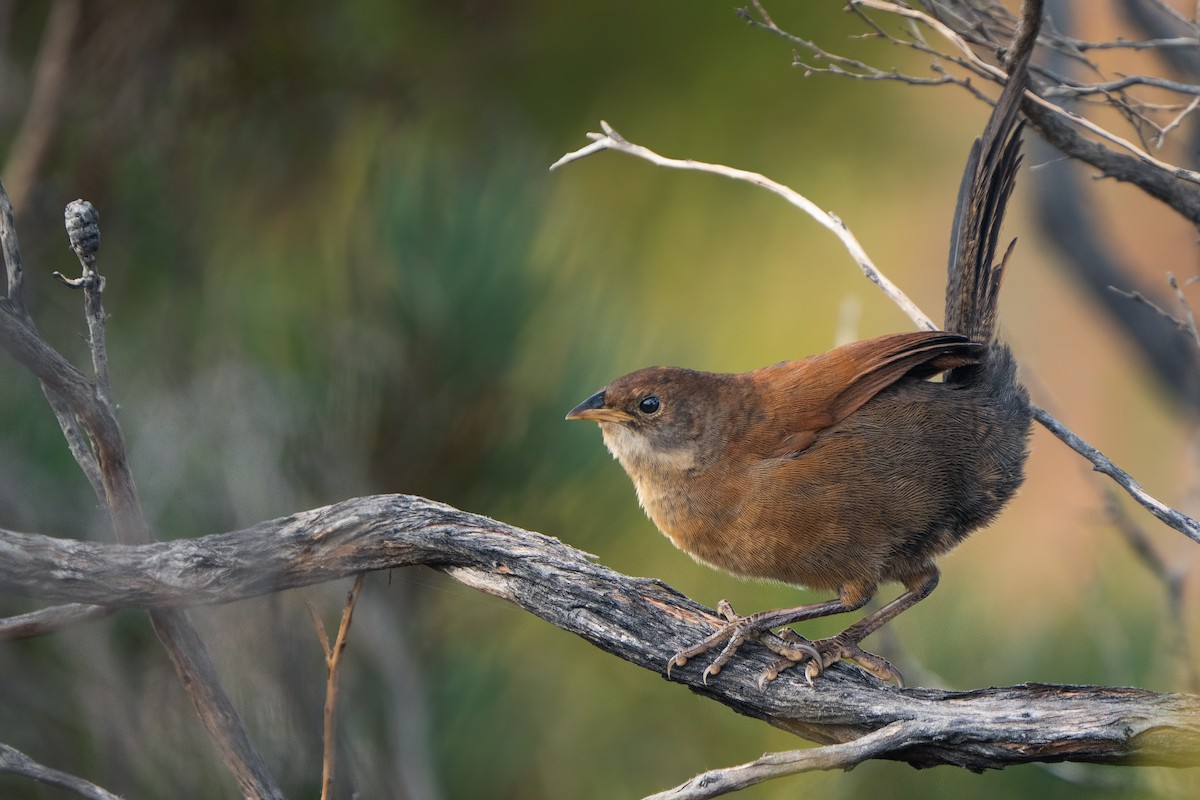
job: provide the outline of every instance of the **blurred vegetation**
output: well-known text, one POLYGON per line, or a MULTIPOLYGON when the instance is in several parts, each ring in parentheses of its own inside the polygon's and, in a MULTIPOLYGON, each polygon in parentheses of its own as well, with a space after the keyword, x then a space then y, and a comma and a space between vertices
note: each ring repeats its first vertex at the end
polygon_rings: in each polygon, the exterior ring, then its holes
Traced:
MULTIPOLYGON (((83 196, 100 209, 111 371, 147 512, 163 539, 222 531, 351 496, 390 491, 418 493, 561 537, 621 571, 659 577, 710 604, 726 596, 741 610, 793 603, 806 595, 785 587, 741 583, 693 564, 655 533, 592 427, 563 423, 564 411, 615 375, 654 362, 735 371, 828 348, 846 301, 860 304, 859 336, 910 327, 855 271, 833 240, 797 213, 752 188, 602 154, 551 175, 545 168, 603 119, 656 150, 764 171, 840 213, 884 269, 936 317, 941 304, 943 252, 958 171, 986 110, 954 93, 801 76, 785 44, 744 27, 725 4, 458 0, 454 2, 163 2, 86 2, 59 124, 18 216, 33 312, 46 337, 83 364, 80 300, 48 277, 75 269, 60 226, 62 205, 83 196)), ((610 657, 514 609, 425 570, 370 575, 352 629, 340 699, 340 797, 632 798, 799 741, 610 657)), ((919 683, 961 687, 1025 681, 1090 682, 1179 689, 1166 656, 1162 594, 1103 518, 1101 491, 1084 464, 1039 433, 1028 487, 1001 521, 946 560, 942 588, 879 644, 919 683)), ((129 797, 216 797, 236 794, 142 614, 127 612, 53 636, 0 646, 0 740, 129 797)), ((1182 503, 1195 478, 1186 432, 1099 318, 1076 298, 1025 237, 1002 304, 1006 328, 1039 398, 1169 501, 1182 503)), ((303 602, 335 620, 349 582, 194 612, 233 696, 289 795, 318 793, 324 663, 303 602)), ((34 381, 8 362, 0 370, 0 526, 67 536, 109 538, 34 381)), ((982 776, 869 762, 849 774, 813 774, 755 788, 742 797, 1142 797, 1182 791, 1188 778, 1158 770, 1026 767, 982 776)), ((0 159, 20 126, 49 3, 0 1, 0 159)), ((837 2, 769 5, 782 25, 839 44, 859 29, 837 2)), ((1196 566, 1196 550, 1138 517, 1173 559, 1196 566)), ((0 777, 0 795, 21 799, 65 796, 26 781, 0 777)), ((912 57, 856 41, 845 47, 889 64, 912 57)), ((838 618, 810 626, 814 634, 838 630, 838 618)), ((32 607, 4 597, 5 615, 32 607)))

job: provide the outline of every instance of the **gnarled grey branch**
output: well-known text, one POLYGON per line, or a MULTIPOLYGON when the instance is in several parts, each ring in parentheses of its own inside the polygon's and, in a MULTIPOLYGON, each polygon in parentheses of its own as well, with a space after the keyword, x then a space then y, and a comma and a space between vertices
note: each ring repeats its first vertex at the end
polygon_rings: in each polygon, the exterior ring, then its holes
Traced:
MULTIPOLYGON (((0 590, 48 600, 126 607, 178 607, 228 602, 368 571, 422 564, 438 568, 460 582, 505 599, 627 661, 662 674, 670 656, 722 622, 713 612, 655 580, 626 576, 595 563, 592 557, 558 540, 412 495, 384 495, 359 498, 265 522, 243 530, 191 539, 136 545, 114 545, 0 531, 0 590)), ((700 663, 673 670, 672 677, 698 693, 809 740, 824 743, 848 742, 899 721, 919 721, 904 728, 909 733, 873 756, 923 766, 946 764, 978 770, 1039 761, 1072 761, 1180 766, 1200 764, 1200 697, 1123 688, 1029 684, 964 692, 888 686, 848 665, 835 665, 812 686, 788 672, 761 690, 756 679, 775 656, 754 645, 705 686, 700 663)))

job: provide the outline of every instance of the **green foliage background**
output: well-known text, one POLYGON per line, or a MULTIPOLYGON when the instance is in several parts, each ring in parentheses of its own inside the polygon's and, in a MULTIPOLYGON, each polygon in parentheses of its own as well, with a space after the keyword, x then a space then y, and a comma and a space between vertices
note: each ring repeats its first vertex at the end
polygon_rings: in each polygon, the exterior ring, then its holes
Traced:
MULTIPOLYGON (((910 326, 859 274, 830 235, 775 198, 741 185, 604 154, 549 174, 547 166, 605 120, 659 152, 762 170, 845 218, 884 270, 938 317, 945 243, 958 171, 987 111, 963 94, 816 76, 791 67, 789 45, 738 22, 728 4, 674 1, 563 3, 548 0, 160 2, 87 3, 60 126, 19 221, 34 315, 49 340, 84 364, 80 300, 48 277, 75 269, 61 230, 62 205, 81 195, 100 209, 113 381, 147 512, 162 539, 222 531, 352 496, 386 491, 421 494, 561 537, 621 571, 658 577, 711 604, 726 596, 741 610, 793 603, 810 595, 787 587, 741 583, 691 563, 653 530, 593 427, 562 422, 564 412, 613 376, 655 362, 736 371, 829 348, 841 318, 863 337, 910 326)), ((633 798, 800 741, 719 707, 431 571, 370 575, 354 622, 340 702, 340 797, 633 798)), ((1164 651, 1162 597, 1100 516, 1101 493, 1084 466, 1039 432, 1029 485, 1001 522, 946 560, 942 588, 879 643, 918 683, 962 688, 1025 681, 1090 682, 1179 689, 1164 651)), ((236 794, 142 614, 128 612, 50 637, 0 645, 0 741, 129 797, 230 797, 236 794)), ((1027 232, 1002 305, 1007 336, 1034 377, 1034 393, 1170 501, 1187 489, 1187 445, 1165 404, 1100 319, 1056 275, 1027 232)), ((235 699, 290 797, 319 793, 323 661, 303 604, 310 601, 333 624, 349 582, 194 612, 235 699)), ((9 362, 0 365, 0 526, 103 541, 110 536, 33 380, 9 362)), ((871 762, 848 774, 809 775, 748 790, 743 797, 1136 797, 1183 791, 1188 778, 1158 770, 1027 767, 984 776, 871 762)), ((783 26, 883 65, 925 69, 912 55, 848 37, 861 29, 837 2, 771 4, 783 26)), ((12 3, 0 115, 0 148, 7 148, 21 118, 47 5, 12 3)), ((0 777, 0 795, 24 799, 66 796, 20 779, 0 777)), ((1164 531, 1151 532, 1184 568, 1197 557, 1164 531)), ((841 619, 810 626, 814 634, 837 631, 841 619)), ((1023 232, 1020 192, 1010 229, 1023 232)), ((6 615, 33 607, 4 597, 6 615)))

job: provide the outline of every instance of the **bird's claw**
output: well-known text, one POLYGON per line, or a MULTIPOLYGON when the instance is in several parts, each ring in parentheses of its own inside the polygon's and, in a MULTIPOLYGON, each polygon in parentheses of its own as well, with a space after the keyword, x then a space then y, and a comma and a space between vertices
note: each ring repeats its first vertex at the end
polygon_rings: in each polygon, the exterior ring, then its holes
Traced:
POLYGON ((691 659, 723 645, 719 653, 703 671, 702 680, 706 685, 709 677, 717 675, 747 639, 756 639, 781 658, 769 665, 758 677, 758 686, 762 690, 783 671, 797 664, 805 664, 805 678, 810 685, 832 664, 841 660, 849 661, 881 680, 903 686, 903 677, 899 670, 882 657, 863 650, 856 641, 842 635, 814 641, 806 640, 790 628, 784 627, 777 634, 772 634, 769 628, 760 628, 737 614, 726 600, 721 600, 717 607, 718 613, 728 621, 712 634, 691 647, 678 652, 668 661, 666 673, 669 680, 673 667, 682 667, 691 659))
POLYGON ((810 686, 823 671, 837 661, 850 661, 868 673, 885 682, 895 682, 898 686, 903 687, 903 676, 897 668, 881 656, 865 651, 855 642, 840 635, 811 642, 812 647, 818 651, 819 657, 809 659, 805 665, 805 677, 810 686))
MULTIPOLYGON (((690 659, 708 652, 723 644, 722 649, 702 673, 702 680, 706 685, 709 677, 717 675, 747 639, 757 639, 774 652, 788 659, 788 666, 807 657, 816 659, 820 655, 809 643, 789 628, 784 628, 778 637, 770 633, 770 628, 755 624, 749 618, 738 615, 729 602, 723 599, 717 604, 717 611, 726 620, 725 624, 712 634, 691 647, 676 653, 668 662, 666 674, 669 680, 673 667, 682 667, 690 659)), ((759 678, 760 688, 776 677, 779 669, 772 671, 774 665, 759 678)))
POLYGON ((669 659, 666 672, 667 679, 671 677, 672 667, 682 667, 692 658, 710 651, 720 645, 724 645, 717 657, 707 666, 702 674, 702 679, 705 684, 710 676, 715 676, 730 659, 745 640, 747 632, 741 630, 743 618, 738 615, 727 600, 722 599, 717 606, 717 612, 727 621, 717 631, 691 647, 678 652, 669 659))

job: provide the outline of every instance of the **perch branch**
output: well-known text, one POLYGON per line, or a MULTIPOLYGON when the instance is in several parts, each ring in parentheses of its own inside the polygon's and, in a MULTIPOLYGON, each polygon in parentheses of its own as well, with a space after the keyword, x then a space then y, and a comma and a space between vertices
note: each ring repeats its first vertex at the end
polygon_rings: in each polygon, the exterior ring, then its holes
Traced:
MULTIPOLYGON (((232 601, 370 571, 424 563, 467 585, 507 600, 621 658, 662 675, 672 654, 721 625, 721 617, 657 581, 626 576, 594 563, 589 556, 552 538, 414 496, 387 495, 359 498, 261 523, 247 529, 193 539, 135 545, 106 544, 0 531, 0 591, 51 600, 117 606, 170 608, 232 601)), ((707 697, 804 738, 825 744, 849 742, 898 722, 918 720, 912 736, 893 741, 872 756, 923 766, 949 764, 975 770, 1042 761, 1073 761, 1180 766, 1200 764, 1200 697, 1135 689, 1032 684, 961 692, 889 686, 841 662, 830 668, 813 688, 800 676, 785 674, 762 690, 757 677, 776 657, 762 646, 746 646, 745 654, 704 685, 702 663, 673 670, 672 679, 707 697)))
MULTIPOLYGON (((877 285, 920 327, 927 330, 936 329, 931 319, 897 287, 878 270, 853 235, 837 216, 822 210, 809 200, 793 190, 757 173, 709 163, 664 157, 643 146, 631 143, 602 120, 603 133, 588 133, 592 143, 578 150, 566 154, 552 165, 553 169, 600 151, 611 150, 638 157, 660 166, 711 173, 750 183, 777 194, 815 219, 839 238, 868 278, 877 285)), ((1063 442, 1092 462, 1095 469, 1111 478, 1157 518, 1195 541, 1200 542, 1200 522, 1156 499, 1128 474, 1119 468, 1105 455, 1090 445, 1043 409, 1034 406, 1034 417, 1063 442)))

